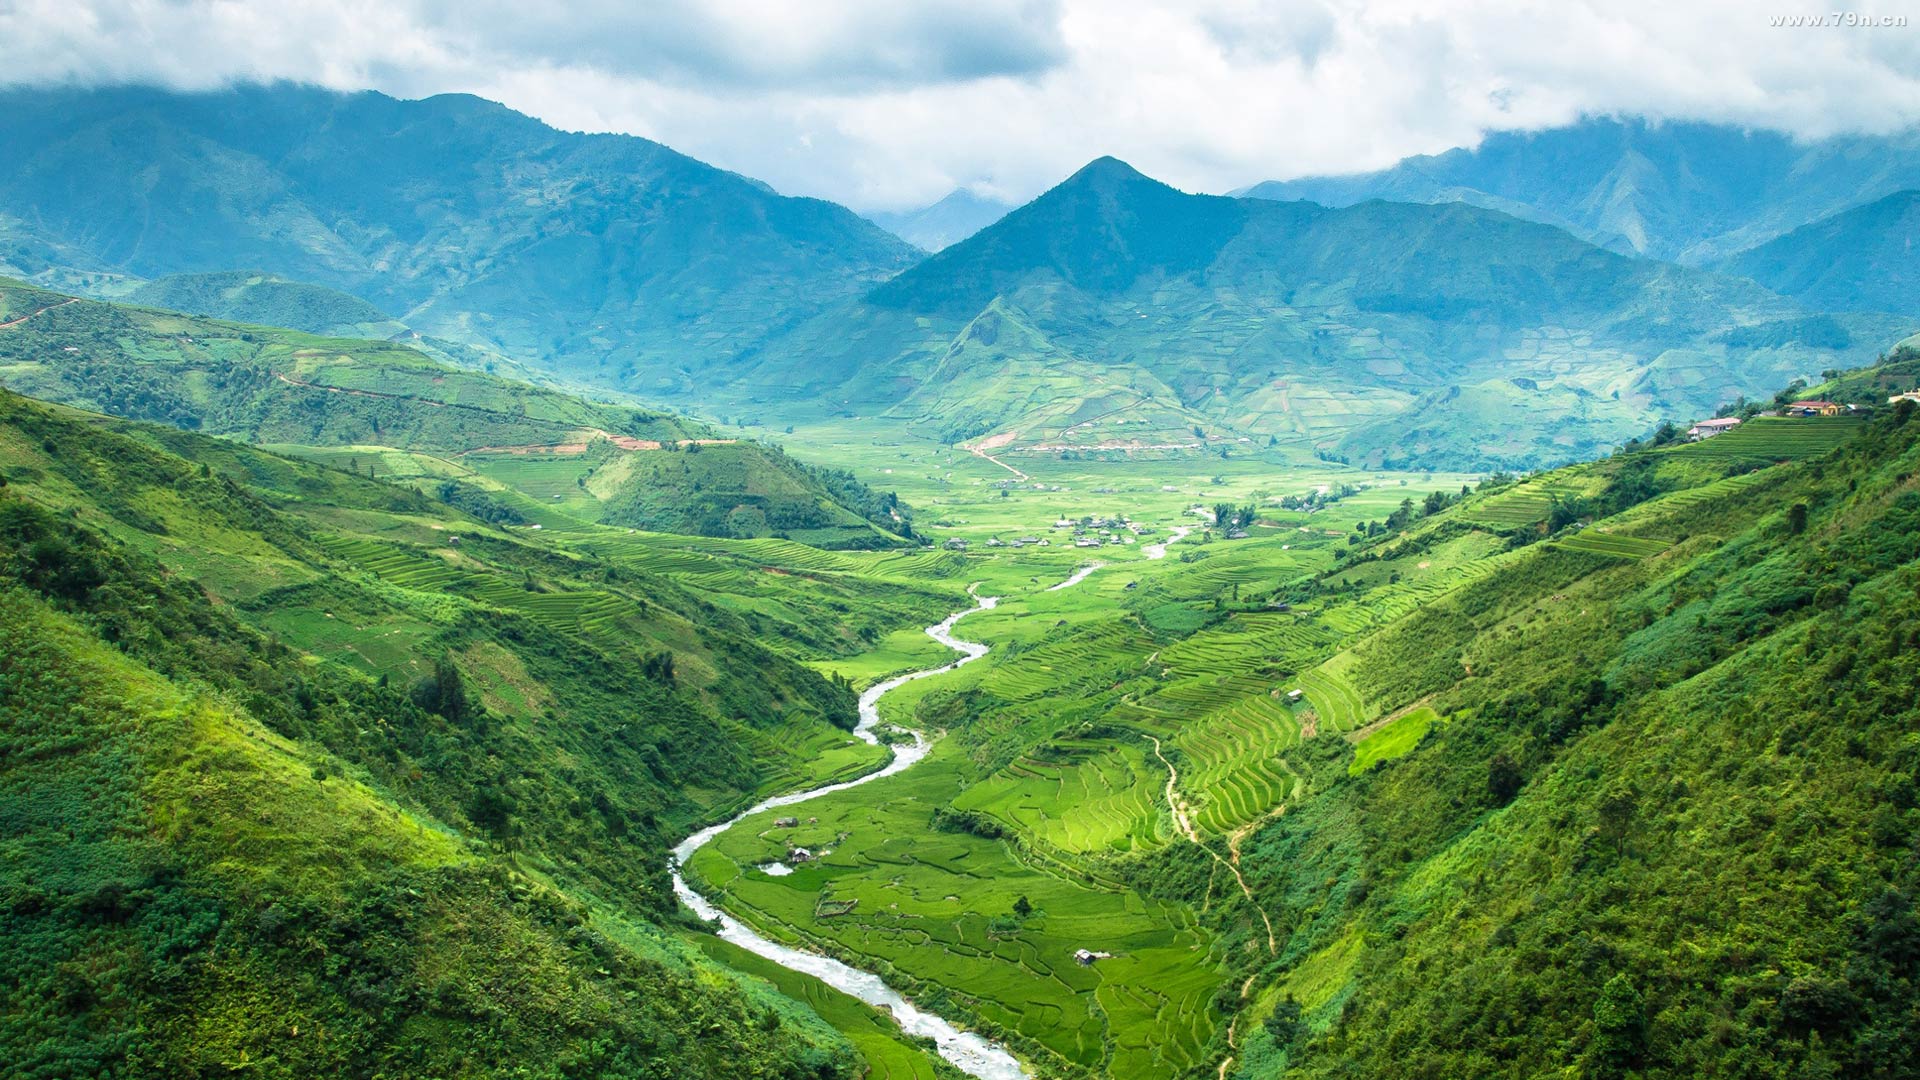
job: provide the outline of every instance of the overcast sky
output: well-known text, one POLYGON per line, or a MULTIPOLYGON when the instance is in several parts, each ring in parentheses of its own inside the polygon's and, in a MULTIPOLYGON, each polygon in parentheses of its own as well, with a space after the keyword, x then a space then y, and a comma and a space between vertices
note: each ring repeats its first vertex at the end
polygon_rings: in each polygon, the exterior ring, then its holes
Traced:
POLYGON ((1777 28, 1773 16, 1821 13, 1823 5, 1773 0, 1558 0, 1373 0, 1335 5, 1314 0, 548 0, 0 0, 0 81, 35 83, 141 81, 202 88, 242 79, 283 78, 411 96, 458 90, 489 97, 567 129, 638 133, 792 193, 825 196, 867 211, 925 204, 962 185, 1017 202, 1033 195, 1099 154, 1113 154, 1185 190, 1224 191, 1263 179, 1381 167, 1407 155, 1472 144, 1486 130, 1553 126, 1593 113, 1718 120, 1815 136, 1841 131, 1887 131, 1920 123, 1920 0, 1854 10, 1857 16, 1907 16, 1908 27, 1777 28))

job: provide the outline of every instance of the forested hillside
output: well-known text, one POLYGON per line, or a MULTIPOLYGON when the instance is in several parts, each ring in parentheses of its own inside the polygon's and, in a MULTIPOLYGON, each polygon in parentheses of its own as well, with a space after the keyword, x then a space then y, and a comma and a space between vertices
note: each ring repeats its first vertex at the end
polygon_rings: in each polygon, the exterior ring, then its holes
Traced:
POLYGON ((1360 759, 1343 739, 1311 740, 1286 756, 1305 788, 1238 849, 1256 904, 1216 918, 1226 932, 1254 939, 1258 906, 1282 935, 1277 955, 1246 946, 1254 996, 1238 1001, 1242 1076, 1902 1076, 1918 1068, 1912 1003, 1920 970, 1920 745, 1920 479, 1920 426, 1911 403, 1822 431, 1766 418, 1701 444, 1634 448, 1603 463, 1535 481, 1537 519, 1517 494, 1473 500, 1402 534, 1360 548, 1316 587, 1337 590, 1379 559, 1396 566, 1490 526, 1506 533, 1518 554, 1494 571, 1352 645, 1340 666, 1375 724, 1359 731, 1360 759))
POLYGON ((715 536, 794 536, 825 547, 897 547, 911 534, 910 513, 897 500, 835 473, 798 463, 774 447, 718 437, 703 425, 656 410, 594 403, 573 395, 443 363, 401 343, 325 337, 70 297, 0 279, 0 384, 42 399, 243 439, 455 496, 469 509, 495 503, 494 520, 541 521, 534 504, 588 521, 715 536))

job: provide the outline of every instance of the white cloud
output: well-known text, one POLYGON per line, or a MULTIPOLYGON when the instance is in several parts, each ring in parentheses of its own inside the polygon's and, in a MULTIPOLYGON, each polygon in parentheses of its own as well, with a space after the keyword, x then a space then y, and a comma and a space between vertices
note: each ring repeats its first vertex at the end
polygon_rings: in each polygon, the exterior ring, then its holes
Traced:
POLYGON ((1593 112, 1721 121, 1815 136, 1842 131, 1885 131, 1920 123, 1920 11, 1906 28, 1779 29, 1750 0, 1529 3, 1524 0, 1372 0, 1338 5, 1320 0, 934 0, 930 2, 729 0, 529 5, 505 0, 0 0, 0 81, 35 83, 143 80, 197 88, 245 78, 288 78, 410 95, 459 90, 494 98, 566 128, 636 132, 789 190, 876 209, 925 203, 964 183, 1014 199, 1030 196, 1093 157, 1109 152, 1186 189, 1219 191, 1261 179, 1379 167, 1401 157, 1474 142, 1487 129, 1548 127, 1593 112))

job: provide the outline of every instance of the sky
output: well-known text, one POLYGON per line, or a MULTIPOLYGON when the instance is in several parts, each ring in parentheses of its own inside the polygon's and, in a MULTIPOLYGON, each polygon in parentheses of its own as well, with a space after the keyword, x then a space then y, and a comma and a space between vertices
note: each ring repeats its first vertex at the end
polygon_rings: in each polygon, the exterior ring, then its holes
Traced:
POLYGON ((460 91, 494 99, 565 129, 639 134, 795 194, 827 197, 864 211, 915 208, 962 186, 1008 202, 1024 201, 1095 157, 1110 153, 1184 190, 1223 192, 1266 179, 1378 169, 1409 155, 1474 144, 1486 131, 1556 127, 1589 114, 1718 121, 1814 138, 1841 132, 1885 132, 1920 124, 1920 0, 1853 10, 1836 26, 1776 26, 1779 17, 1831 14, 1790 0, 1356 0, 597 0, 0 0, 0 84, 145 83, 203 89, 242 80, 285 79, 413 97, 460 91), (1908 26, 1861 26, 1865 18, 1905 17, 1908 26))

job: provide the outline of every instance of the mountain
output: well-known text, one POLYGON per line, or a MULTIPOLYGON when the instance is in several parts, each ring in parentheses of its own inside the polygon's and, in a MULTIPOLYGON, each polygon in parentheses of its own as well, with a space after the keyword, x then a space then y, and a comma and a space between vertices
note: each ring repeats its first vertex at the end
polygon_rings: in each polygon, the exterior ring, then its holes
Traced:
POLYGON ((1782 294, 1821 309, 1920 313, 1920 190, 1905 190, 1800 227, 1788 234, 1720 262, 1719 269, 1747 276, 1782 294))
POLYGON ((825 547, 895 546, 910 529, 908 510, 889 494, 874 492, 841 471, 816 469, 758 442, 720 438, 700 424, 657 411, 589 402, 570 394, 444 364, 402 343, 331 338, 70 297, 0 279, 0 383, 33 396, 131 418, 224 435, 404 481, 472 506, 501 497, 523 505, 495 510, 524 523, 601 522, 657 530, 724 536, 792 536, 825 547))
POLYGON ((1726 401, 1829 368, 1852 366, 1913 330, 1909 319, 1814 312, 1744 280, 1606 252, 1557 229, 1469 205, 1368 202, 1345 208, 1184 194, 1109 158, 1094 162, 1025 207, 768 347, 736 392, 761 401, 833 400, 847 412, 877 412, 986 447, 1085 451, 1246 450, 1277 443, 1367 463, 1467 468, 1527 467, 1593 455, 1668 418, 1688 420, 1726 401))
POLYGON ((1013 208, 1011 204, 980 196, 962 187, 932 205, 911 211, 868 214, 871 221, 895 235, 924 250, 936 252, 969 237, 1003 217, 1013 208))
POLYGON ((294 281, 264 272, 234 271, 218 273, 174 275, 141 285, 124 296, 130 303, 230 321, 280 327, 326 336, 364 338, 390 337, 406 332, 404 326, 369 303, 336 290, 294 281))
POLYGON ((489 101, 453 95, 415 101, 278 84, 194 94, 139 88, 10 90, 0 94, 0 252, 20 252, 9 261, 147 278, 250 268, 351 293, 425 334, 475 344, 580 376, 650 392, 689 387, 701 369, 750 349, 784 327, 899 271, 918 257, 911 247, 836 204, 777 195, 765 186, 635 137, 563 133, 489 101))
POLYGON ((1920 184, 1920 129, 1887 136, 1838 136, 1802 143, 1782 134, 1703 123, 1650 123, 1638 119, 1587 118, 1574 125, 1540 131, 1491 133, 1476 148, 1412 157, 1379 172, 1264 182, 1243 190, 1250 197, 1348 206, 1371 199, 1422 202, 1465 202, 1560 226, 1606 249, 1703 266, 1842 210, 1920 184))

